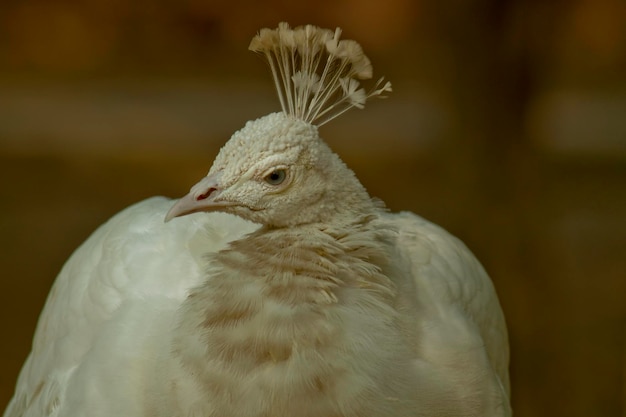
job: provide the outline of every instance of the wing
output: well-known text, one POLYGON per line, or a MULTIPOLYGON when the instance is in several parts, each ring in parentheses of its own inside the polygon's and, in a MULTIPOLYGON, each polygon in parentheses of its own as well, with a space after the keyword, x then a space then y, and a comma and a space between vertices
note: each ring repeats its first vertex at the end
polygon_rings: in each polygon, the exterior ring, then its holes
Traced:
POLYGON ((472 392, 490 392, 497 411, 494 415, 509 415, 509 377, 508 373, 509 351, 505 320, 492 282, 479 262, 461 241, 439 227, 411 213, 404 213, 390 214, 386 217, 399 232, 397 245, 399 264, 408 270, 403 276, 409 276, 409 280, 399 281, 401 308, 408 311, 410 331, 414 338, 418 363, 423 367, 449 370, 446 378, 458 386, 463 385, 470 397, 472 392))
POLYGON ((11 417, 135 415, 140 406, 141 378, 148 366, 154 367, 154 359, 160 346, 166 345, 176 310, 185 297, 189 288, 198 285, 203 275, 204 254, 221 249, 230 241, 254 230, 257 226, 233 216, 217 213, 188 216, 165 224, 162 220, 173 202, 164 198, 152 198, 130 207, 115 216, 97 230, 77 249, 64 266, 52 287, 38 323, 31 352, 21 371, 14 396, 3 416, 11 417))

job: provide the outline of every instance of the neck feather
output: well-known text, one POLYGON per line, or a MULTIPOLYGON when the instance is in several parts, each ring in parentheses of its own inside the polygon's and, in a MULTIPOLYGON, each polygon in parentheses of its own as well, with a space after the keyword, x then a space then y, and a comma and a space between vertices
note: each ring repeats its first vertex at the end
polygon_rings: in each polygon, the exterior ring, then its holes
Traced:
MULTIPOLYGON (((210 276, 206 283, 191 294, 182 309, 181 334, 194 336, 177 339, 175 348, 186 367, 197 372, 198 380, 207 382, 203 392, 211 392, 215 398, 236 398, 239 390, 269 389, 280 392, 293 403, 300 396, 308 402, 330 389, 348 383, 354 385, 354 395, 360 398, 372 389, 372 379, 385 365, 384 355, 394 356, 399 347, 387 346, 389 340, 398 340, 394 303, 395 287, 383 272, 388 262, 387 242, 392 232, 379 226, 369 218, 363 218, 349 225, 332 229, 325 225, 311 225, 277 229, 263 228, 238 241, 232 242, 230 247, 214 255, 210 276), (346 357, 360 357, 359 366, 346 370, 346 357), (222 381, 218 388, 213 382, 216 378, 222 381)), ((224 407, 238 415, 237 403, 224 403, 224 407)))

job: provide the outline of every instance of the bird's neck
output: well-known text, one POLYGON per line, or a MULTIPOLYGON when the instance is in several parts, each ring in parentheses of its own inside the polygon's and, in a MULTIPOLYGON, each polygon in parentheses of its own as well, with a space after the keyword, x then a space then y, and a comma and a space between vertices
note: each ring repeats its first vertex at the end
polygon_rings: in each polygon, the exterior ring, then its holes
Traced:
MULTIPOLYGON (((388 340, 398 340, 394 323, 396 313, 393 307, 395 288, 383 271, 388 261, 387 246, 390 232, 374 225, 370 219, 364 218, 350 226, 332 229, 327 226, 311 225, 281 229, 263 228, 238 241, 214 256, 209 278, 204 285, 192 293, 183 307, 181 325, 194 328, 182 328, 181 334, 193 334, 193 341, 180 339, 175 347, 187 367, 197 369, 198 380, 206 381, 206 389, 219 398, 230 398, 242 390, 270 389, 285 392, 284 399, 320 395, 321 386, 355 378, 354 374, 375 374, 374 366, 384 366, 384 357, 371 344, 384 346, 388 340), (360 357, 361 368, 346 371, 346 357, 360 357), (226 382, 218 387, 210 384, 217 378, 226 382)), ((239 415, 235 404, 225 404, 235 415, 239 415)))
MULTIPOLYGON (((205 294, 211 298, 202 302, 204 321, 203 326, 212 331, 228 330, 252 324, 254 328, 269 323, 286 323, 293 320, 297 327, 306 325, 298 323, 302 314, 317 314, 342 303, 349 302, 346 297, 362 291, 361 297, 370 297, 372 304, 384 310, 394 298, 394 287, 382 270, 388 262, 388 240, 391 232, 375 225, 371 218, 366 217, 345 225, 312 224, 288 228, 263 228, 237 241, 215 255, 210 273, 211 277, 196 293, 205 294)), ((291 344, 291 338, 296 337, 297 329, 293 327, 294 333, 285 339, 285 343, 291 344)))

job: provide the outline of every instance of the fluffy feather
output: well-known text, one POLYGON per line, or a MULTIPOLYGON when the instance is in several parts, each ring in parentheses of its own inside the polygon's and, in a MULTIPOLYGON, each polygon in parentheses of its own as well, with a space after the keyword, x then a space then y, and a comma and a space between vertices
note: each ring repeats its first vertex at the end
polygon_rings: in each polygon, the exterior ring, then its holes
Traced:
POLYGON ((391 214, 371 198, 355 176, 320 138, 314 120, 324 120, 383 92, 353 98, 358 89, 354 79, 371 77, 371 65, 356 42, 339 41, 340 30, 332 32, 309 26, 292 30, 284 23, 275 30, 262 30, 250 47, 269 56, 285 111, 254 120, 233 136, 220 152, 207 176, 172 206, 168 199, 152 198, 127 209, 99 228, 70 258, 56 280, 40 318, 31 353, 24 366, 5 417, 212 416, 262 417, 267 416, 336 417, 509 416, 508 347, 505 321, 489 277, 467 248, 444 230, 410 213, 391 214), (312 75, 322 53, 328 55, 320 76, 312 75))

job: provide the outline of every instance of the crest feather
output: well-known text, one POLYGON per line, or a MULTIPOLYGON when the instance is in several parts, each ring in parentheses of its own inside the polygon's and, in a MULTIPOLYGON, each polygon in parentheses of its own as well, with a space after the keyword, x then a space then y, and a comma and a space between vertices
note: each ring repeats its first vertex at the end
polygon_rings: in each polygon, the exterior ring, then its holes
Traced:
POLYGON ((264 56, 270 67, 283 112, 308 123, 320 126, 337 117, 353 107, 363 108, 367 100, 373 97, 385 98, 384 94, 392 91, 391 82, 384 82, 384 78, 380 78, 371 91, 367 93, 360 85, 359 80, 370 79, 373 72, 371 63, 359 44, 352 40, 340 40, 341 29, 337 28, 334 32, 311 25, 301 26, 291 29, 287 23, 281 22, 276 29, 261 29, 251 42, 249 49, 264 56))

